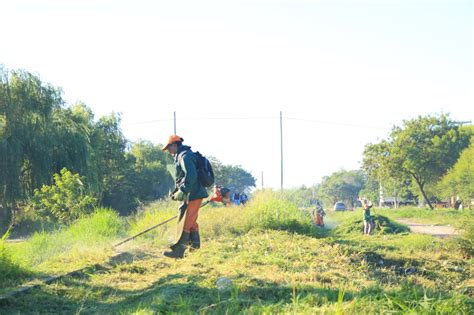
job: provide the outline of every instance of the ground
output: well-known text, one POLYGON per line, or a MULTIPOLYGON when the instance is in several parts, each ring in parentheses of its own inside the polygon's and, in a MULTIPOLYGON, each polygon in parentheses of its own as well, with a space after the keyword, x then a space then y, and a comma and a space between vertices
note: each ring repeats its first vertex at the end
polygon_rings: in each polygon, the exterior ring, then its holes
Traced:
POLYGON ((397 220, 397 222, 407 225, 413 233, 427 234, 440 237, 447 237, 459 234, 454 227, 450 226, 430 224, 423 223, 417 222, 412 219, 406 219, 402 218, 397 220))

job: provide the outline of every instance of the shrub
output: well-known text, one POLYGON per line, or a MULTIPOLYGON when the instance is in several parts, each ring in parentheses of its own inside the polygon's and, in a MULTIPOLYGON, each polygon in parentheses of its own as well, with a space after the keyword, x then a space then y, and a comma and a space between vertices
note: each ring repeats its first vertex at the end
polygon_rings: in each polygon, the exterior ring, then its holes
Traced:
POLYGON ((97 202, 95 198, 84 193, 83 177, 78 174, 73 174, 64 167, 59 174, 54 174, 54 185, 43 185, 41 189, 36 189, 31 203, 31 207, 40 214, 54 221, 62 223, 69 223, 86 214, 92 213, 97 202))

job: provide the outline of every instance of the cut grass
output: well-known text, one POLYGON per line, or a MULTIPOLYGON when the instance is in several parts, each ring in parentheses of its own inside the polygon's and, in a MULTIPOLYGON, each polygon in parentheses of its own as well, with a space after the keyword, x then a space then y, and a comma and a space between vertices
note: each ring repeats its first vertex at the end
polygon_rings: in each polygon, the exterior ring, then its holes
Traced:
MULTIPOLYGON (((374 225, 372 233, 375 234, 379 234, 383 235, 387 234, 391 234, 408 233, 409 231, 408 227, 402 224, 396 222, 384 216, 380 215, 376 215, 372 218, 374 225)), ((363 234, 364 221, 362 218, 350 217, 345 221, 334 229, 333 233, 338 235, 345 234, 363 234)))

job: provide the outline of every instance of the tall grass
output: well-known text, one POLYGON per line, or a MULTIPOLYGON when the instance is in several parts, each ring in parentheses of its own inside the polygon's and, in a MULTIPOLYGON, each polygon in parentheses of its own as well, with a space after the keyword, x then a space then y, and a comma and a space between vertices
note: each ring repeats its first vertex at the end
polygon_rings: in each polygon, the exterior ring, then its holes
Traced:
MULTIPOLYGON (((129 224, 128 231, 129 236, 134 235, 148 228, 173 217, 177 215, 177 210, 179 206, 179 203, 166 200, 164 201, 158 201, 153 203, 139 213, 134 217, 129 219, 128 224, 129 224)), ((176 220, 172 221, 143 235, 133 241, 135 243, 145 240, 151 241, 160 246, 164 246, 170 243, 174 239, 176 228, 175 229, 176 220)))
POLYGON ((9 232, 8 230, 0 239, 0 288, 4 288, 15 284, 27 277, 31 274, 19 265, 19 264, 14 262, 11 256, 11 251, 7 247, 5 241, 8 238, 9 232))
MULTIPOLYGON (((314 231, 309 214, 298 209, 296 205, 282 198, 278 193, 270 191, 265 191, 255 194, 252 200, 245 206, 237 206, 225 207, 217 205, 211 206, 206 206, 200 209, 198 221, 202 236, 207 239, 215 238, 224 235, 228 236, 247 233, 252 230, 263 230, 267 229, 282 230, 304 234, 312 234, 314 231)), ((177 209, 180 204, 176 202, 160 201, 153 204, 130 222, 130 234, 134 234, 169 218, 177 214, 177 209)), ((140 238, 145 239, 152 240, 159 245, 166 245, 174 238, 176 227, 176 220, 145 234, 140 238)))
POLYGON ((314 231, 309 213, 299 210, 297 206, 281 197, 278 192, 264 191, 255 194, 252 200, 245 207, 215 208, 203 213, 200 222, 204 235, 209 238, 214 238, 221 235, 240 234, 244 234, 252 230, 283 230, 300 234, 313 235, 314 231))
POLYGON ((117 213, 110 209, 105 209, 101 208, 90 216, 80 219, 70 226, 54 232, 36 232, 31 238, 15 247, 11 249, 13 259, 23 266, 32 270, 59 270, 63 269, 65 264, 71 267, 75 267, 84 264, 84 262, 110 253, 110 246, 112 239, 117 238, 120 234, 124 234, 124 225, 117 213))

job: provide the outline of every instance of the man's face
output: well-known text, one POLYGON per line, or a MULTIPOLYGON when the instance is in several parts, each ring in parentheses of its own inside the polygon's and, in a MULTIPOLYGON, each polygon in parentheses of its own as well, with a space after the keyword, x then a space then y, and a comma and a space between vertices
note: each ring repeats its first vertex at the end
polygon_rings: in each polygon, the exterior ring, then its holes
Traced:
POLYGON ((168 149, 169 153, 173 156, 175 156, 175 155, 177 151, 177 144, 171 144, 168 149))

